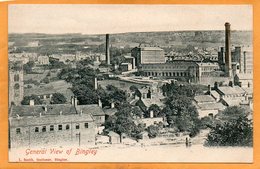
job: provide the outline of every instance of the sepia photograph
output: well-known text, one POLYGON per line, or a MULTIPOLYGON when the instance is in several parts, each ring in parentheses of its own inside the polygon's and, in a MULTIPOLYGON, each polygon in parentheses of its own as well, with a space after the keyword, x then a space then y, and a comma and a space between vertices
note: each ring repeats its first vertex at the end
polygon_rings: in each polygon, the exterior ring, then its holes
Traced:
POLYGON ((253 69, 253 5, 155 5, 55 4, 8 4, 8 150, 9 162, 143 162, 230 163, 253 163, 253 69))

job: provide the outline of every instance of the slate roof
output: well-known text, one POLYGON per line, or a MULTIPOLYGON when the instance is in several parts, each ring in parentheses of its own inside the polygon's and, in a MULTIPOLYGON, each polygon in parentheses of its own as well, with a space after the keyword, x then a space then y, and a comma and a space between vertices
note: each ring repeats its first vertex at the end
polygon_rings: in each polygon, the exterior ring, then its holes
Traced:
POLYGON ((241 98, 222 98, 222 100, 226 103, 227 103, 228 106, 231 106, 240 105, 241 101, 242 101, 241 98))
POLYGON ((241 94, 244 94, 245 92, 243 89, 238 86, 230 87, 232 86, 220 86, 222 87, 218 87, 218 90, 225 95, 241 94))
POLYGON ((214 90, 212 90, 211 93, 212 96, 217 99, 217 98, 221 98, 220 97, 219 93, 214 90))
POLYGON ((77 105, 76 108, 79 113, 82 109, 83 112, 82 113, 88 114, 92 114, 94 116, 105 116, 105 114, 102 108, 100 107, 96 104, 93 104, 89 105, 77 105))
POLYGON ((34 126, 45 125, 54 124, 82 122, 92 122, 94 121, 90 114, 81 114, 76 112, 75 108, 71 105, 53 105, 47 106, 47 111, 45 112, 43 107, 42 105, 30 106, 25 105, 21 106, 13 106, 11 109, 11 114, 9 118, 11 127, 34 126))
POLYGON ((198 95, 194 97, 194 100, 198 103, 213 102, 215 102, 215 100, 212 96, 208 95, 198 95))
POLYGON ((226 108, 223 104, 218 102, 219 103, 206 103, 198 105, 199 109, 204 110, 224 110, 226 108))

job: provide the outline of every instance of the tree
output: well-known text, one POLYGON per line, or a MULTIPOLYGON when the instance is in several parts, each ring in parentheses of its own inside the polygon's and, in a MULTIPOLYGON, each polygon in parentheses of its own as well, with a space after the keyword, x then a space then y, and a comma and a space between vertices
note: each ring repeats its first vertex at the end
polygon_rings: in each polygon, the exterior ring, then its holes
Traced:
POLYGON ((253 144, 253 132, 252 121, 250 120, 245 116, 241 116, 236 119, 234 119, 228 122, 226 122, 222 124, 218 124, 214 127, 212 129, 208 135, 206 142, 207 147, 208 146, 252 146, 253 144))
POLYGON ((66 98, 63 94, 59 93, 54 93, 52 96, 51 100, 51 104, 62 104, 66 103, 66 98))
POLYGON ((142 131, 144 131, 144 126, 135 124, 134 120, 135 112, 136 111, 129 103, 125 102, 118 106, 118 112, 114 114, 116 115, 111 116, 107 119, 105 123, 105 127, 107 130, 111 130, 121 135, 124 133, 128 135, 129 136, 137 138, 142 131))
POLYGON ((194 136, 199 132, 200 126, 200 121, 198 118, 198 113, 195 107, 193 106, 190 98, 184 95, 172 95, 166 102, 166 106, 162 111, 162 113, 166 116, 168 124, 173 128, 177 128, 180 132, 184 132, 185 131, 190 132, 190 136, 194 136))
POLYGON ((34 100, 34 104, 37 105, 39 105, 43 103, 41 99, 37 96, 36 95, 32 95, 30 96, 25 96, 21 102, 22 105, 29 105, 30 104, 30 100, 34 100))

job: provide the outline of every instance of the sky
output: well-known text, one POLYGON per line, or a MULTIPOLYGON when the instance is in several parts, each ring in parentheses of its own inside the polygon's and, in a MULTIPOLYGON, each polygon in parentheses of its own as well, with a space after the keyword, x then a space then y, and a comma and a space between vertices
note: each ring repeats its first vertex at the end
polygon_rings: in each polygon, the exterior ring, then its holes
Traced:
POLYGON ((8 26, 9 33, 41 33, 56 34, 71 33, 94 34, 116 33, 133 32, 169 31, 190 30, 224 30, 224 22, 230 22, 232 30, 253 30, 253 11, 251 5, 9 5, 8 10, 9 19, 8 20, 8 26))

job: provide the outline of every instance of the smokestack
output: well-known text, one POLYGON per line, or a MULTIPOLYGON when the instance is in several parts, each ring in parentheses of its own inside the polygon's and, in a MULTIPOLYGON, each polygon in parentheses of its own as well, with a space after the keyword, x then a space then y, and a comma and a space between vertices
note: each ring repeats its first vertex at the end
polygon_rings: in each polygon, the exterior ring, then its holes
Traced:
POLYGON ((227 76, 230 77, 231 77, 232 73, 231 60, 231 56, 230 41, 230 35, 231 37, 230 28, 230 23, 226 22, 225 25, 225 71, 227 76))
POLYGON ((109 34, 106 34, 106 59, 107 65, 110 65, 110 49, 109 38, 109 34))
POLYGON ((98 78, 94 77, 94 90, 97 90, 98 86, 97 79, 98 78))
POLYGON ((244 60, 244 73, 247 73, 246 68, 247 67, 246 62, 246 52, 243 52, 244 60))

